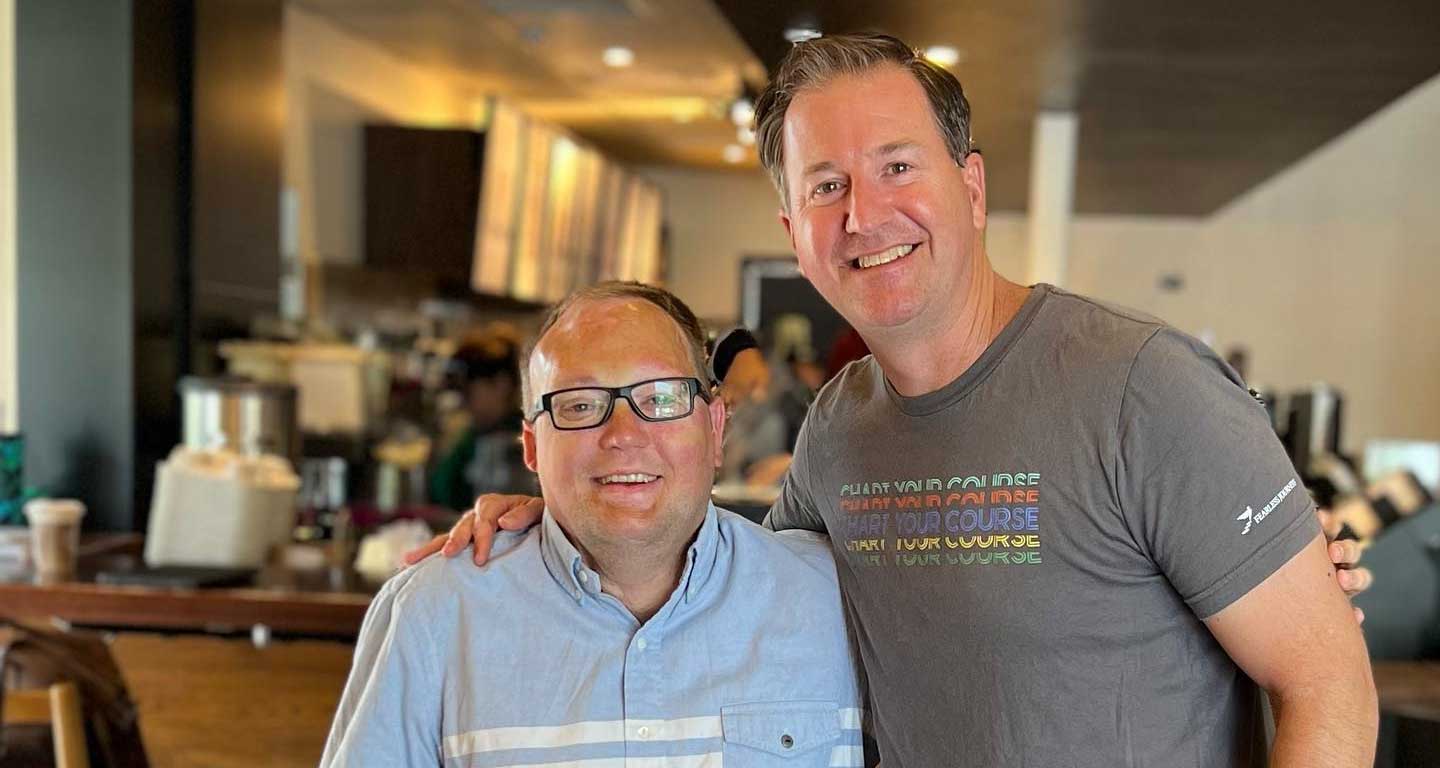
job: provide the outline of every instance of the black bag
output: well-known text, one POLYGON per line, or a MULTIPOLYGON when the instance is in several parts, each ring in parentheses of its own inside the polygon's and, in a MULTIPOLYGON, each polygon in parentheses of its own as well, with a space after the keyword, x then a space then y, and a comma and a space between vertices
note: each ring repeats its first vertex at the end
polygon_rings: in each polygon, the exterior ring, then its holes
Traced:
MULTIPOLYGON (((2 722, 6 686, 40 689, 61 681, 73 682, 78 690, 86 726, 86 741, 91 765, 97 768, 149 768, 138 725, 138 711, 128 695, 123 679, 106 645, 95 635, 44 629, 0 618, 0 722, 2 722)), ((0 727, 0 762, 4 762, 10 734, 0 727)))

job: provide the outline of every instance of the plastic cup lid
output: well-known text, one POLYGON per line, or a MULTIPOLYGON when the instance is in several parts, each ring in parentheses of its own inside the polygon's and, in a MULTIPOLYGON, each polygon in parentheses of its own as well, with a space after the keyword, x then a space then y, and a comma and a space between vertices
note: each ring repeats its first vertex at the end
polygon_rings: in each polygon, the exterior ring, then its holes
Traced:
POLYGON ((45 523, 54 524, 68 524, 78 522, 86 513, 86 507, 82 502, 72 499, 61 499, 39 498, 27 502, 24 507, 24 513, 32 525, 45 523))

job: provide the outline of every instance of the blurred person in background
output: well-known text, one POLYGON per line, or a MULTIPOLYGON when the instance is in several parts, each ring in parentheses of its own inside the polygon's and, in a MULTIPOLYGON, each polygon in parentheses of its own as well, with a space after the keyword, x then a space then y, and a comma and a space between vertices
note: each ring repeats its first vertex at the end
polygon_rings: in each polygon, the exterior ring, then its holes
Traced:
POLYGON ((778 318, 775 347, 767 356, 755 335, 745 328, 736 328, 717 339, 711 367, 722 386, 721 392, 730 414, 725 443, 725 459, 719 478, 720 483, 741 483, 756 487, 776 487, 783 478, 808 408, 823 380, 823 370, 813 361, 814 353, 809 344, 809 322, 798 314, 778 318))
POLYGON ((864 340, 855 329, 847 324, 833 341, 827 355, 824 380, 828 382, 836 376, 851 362, 862 359, 869 354, 869 349, 864 340))
POLYGON ((793 443, 789 442, 785 419, 772 394, 774 383, 772 367, 765 357, 755 336, 744 328, 737 328, 717 340, 711 362, 717 380, 722 381, 721 396, 727 408, 727 426, 724 438, 723 460, 717 481, 723 484, 743 484, 757 486, 776 486, 788 467, 793 443))
POLYGON ((503 328, 493 326, 467 338, 451 359, 451 371, 462 398, 465 421, 457 436, 448 441, 430 475, 429 483, 432 501, 453 509, 466 510, 478 494, 489 492, 504 493, 534 493, 537 489, 534 476, 525 466, 520 438, 522 425, 518 371, 519 345, 515 335, 503 328))

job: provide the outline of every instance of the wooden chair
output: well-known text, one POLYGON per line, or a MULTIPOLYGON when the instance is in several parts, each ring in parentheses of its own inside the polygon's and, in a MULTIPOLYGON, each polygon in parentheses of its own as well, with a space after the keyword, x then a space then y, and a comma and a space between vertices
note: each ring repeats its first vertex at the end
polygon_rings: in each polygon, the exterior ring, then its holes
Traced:
POLYGON ((6 692, 3 704, 4 725, 49 725, 52 731, 53 745, 57 768, 89 768, 84 726, 78 691, 72 682, 63 682, 52 685, 47 690, 27 690, 6 692))

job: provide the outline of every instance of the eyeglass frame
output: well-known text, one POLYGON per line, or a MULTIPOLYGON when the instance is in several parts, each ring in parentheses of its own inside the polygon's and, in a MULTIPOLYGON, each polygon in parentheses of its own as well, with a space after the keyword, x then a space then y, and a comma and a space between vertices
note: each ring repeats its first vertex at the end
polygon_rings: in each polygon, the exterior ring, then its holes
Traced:
POLYGON ((623 398, 629 405, 631 412, 641 420, 651 423, 661 423, 683 419, 695 413, 694 400, 698 396, 708 404, 713 403, 715 382, 707 384, 696 377, 680 377, 668 376, 644 380, 621 387, 583 386, 566 388, 542 394, 540 408, 526 419, 531 425, 537 422, 542 414, 548 413, 552 426, 559 431, 581 431, 597 428, 606 424, 613 415, 616 403, 623 398), (646 416, 630 396, 635 388, 663 381, 683 381, 689 383, 692 388, 687 411, 681 415, 665 418, 655 418, 646 416), (606 391, 610 397, 605 413, 595 424, 581 427, 562 427, 557 424, 551 405, 554 396, 570 392, 587 390, 606 391))

